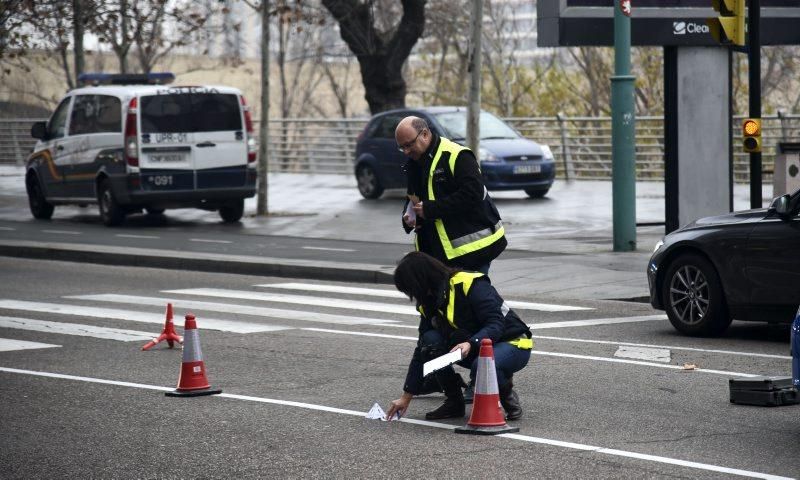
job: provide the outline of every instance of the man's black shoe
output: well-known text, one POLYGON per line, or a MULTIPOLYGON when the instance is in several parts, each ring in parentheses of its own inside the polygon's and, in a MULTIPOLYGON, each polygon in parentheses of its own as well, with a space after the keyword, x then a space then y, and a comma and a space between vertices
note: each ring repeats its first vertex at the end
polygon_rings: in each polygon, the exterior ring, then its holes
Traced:
POLYGON ((431 420, 435 420, 451 418, 463 418, 465 415, 465 405, 462 399, 456 399, 446 398, 445 402, 438 408, 430 412, 426 413, 426 419, 431 420))

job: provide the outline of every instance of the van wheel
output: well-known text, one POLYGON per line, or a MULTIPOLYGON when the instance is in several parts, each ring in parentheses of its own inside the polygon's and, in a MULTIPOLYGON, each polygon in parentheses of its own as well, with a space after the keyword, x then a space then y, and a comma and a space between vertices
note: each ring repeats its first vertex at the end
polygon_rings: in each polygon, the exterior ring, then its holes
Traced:
POLYGON ((30 210, 34 218, 39 219, 48 220, 52 217, 55 206, 46 201, 40 184, 37 177, 34 174, 28 177, 26 184, 30 210))
POLYGON ((531 198, 542 198, 548 193, 549 189, 538 189, 528 188, 524 190, 527 195, 531 198))
POLYGON ((103 179, 98 188, 98 202, 101 219, 106 226, 116 226, 121 224, 124 220, 125 216, 125 212, 115 199, 108 179, 103 179))
POLYGON ((719 277, 713 265, 704 257, 692 253, 681 255, 672 261, 668 268, 662 284, 662 301, 671 324, 682 333, 693 336, 715 336, 721 334, 730 324, 732 319, 728 311, 719 277))
POLYGON ((357 174, 356 174, 359 191, 364 198, 369 199, 376 199, 380 197, 384 190, 373 168, 368 165, 363 165, 357 169, 357 174))
POLYGON ((231 223, 238 222, 242 218, 244 211, 244 199, 240 199, 220 208, 219 210, 219 214, 222 219, 225 223, 231 223))

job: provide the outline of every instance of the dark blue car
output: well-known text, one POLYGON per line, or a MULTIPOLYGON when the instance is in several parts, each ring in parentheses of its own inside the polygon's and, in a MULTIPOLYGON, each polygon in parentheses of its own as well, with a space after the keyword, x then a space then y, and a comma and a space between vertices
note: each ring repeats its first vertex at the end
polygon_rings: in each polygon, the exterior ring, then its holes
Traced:
MULTIPOLYGON (((413 115, 424 118, 435 133, 462 144, 466 144, 467 107, 429 107, 391 110, 373 116, 358 139, 356 150, 355 172, 360 193, 364 198, 373 199, 380 197, 385 189, 406 188, 406 175, 402 168, 408 158, 398 150, 394 135, 396 126, 403 117, 413 115)), ((480 117, 480 144, 479 159, 486 186, 489 190, 524 190, 530 197, 539 198, 547 194, 555 179, 555 166, 552 153, 548 145, 541 145, 525 138, 501 120, 490 113, 482 111, 480 117)))

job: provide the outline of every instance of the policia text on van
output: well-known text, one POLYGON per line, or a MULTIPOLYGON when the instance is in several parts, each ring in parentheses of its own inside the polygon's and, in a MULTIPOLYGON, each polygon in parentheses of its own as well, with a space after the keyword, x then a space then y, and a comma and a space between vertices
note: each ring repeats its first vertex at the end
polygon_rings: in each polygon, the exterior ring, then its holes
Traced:
POLYGON ((35 218, 50 219, 56 205, 97 203, 103 222, 108 226, 120 224, 127 214, 145 210, 151 214, 158 214, 169 208, 198 208, 218 211, 224 222, 236 222, 243 216, 244 199, 255 195, 256 167, 256 147, 251 117, 240 90, 223 86, 163 87, 175 77, 171 74, 157 73, 145 75, 84 74, 79 78, 83 83, 93 85, 69 91, 48 121, 34 123, 31 133, 38 141, 26 164, 26 184, 31 212, 35 218))

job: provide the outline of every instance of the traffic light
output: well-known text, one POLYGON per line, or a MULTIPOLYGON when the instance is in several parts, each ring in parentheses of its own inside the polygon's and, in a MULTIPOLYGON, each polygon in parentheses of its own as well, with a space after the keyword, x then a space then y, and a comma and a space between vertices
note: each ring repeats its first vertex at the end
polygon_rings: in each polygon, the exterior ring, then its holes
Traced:
POLYGON ((761 152, 761 119, 745 119, 742 126, 743 136, 742 144, 744 152, 752 153, 761 152))
POLYGON ((712 6, 720 15, 719 17, 707 19, 707 23, 711 34, 718 43, 742 46, 746 46, 745 20, 746 16, 746 0, 712 0, 712 6))

